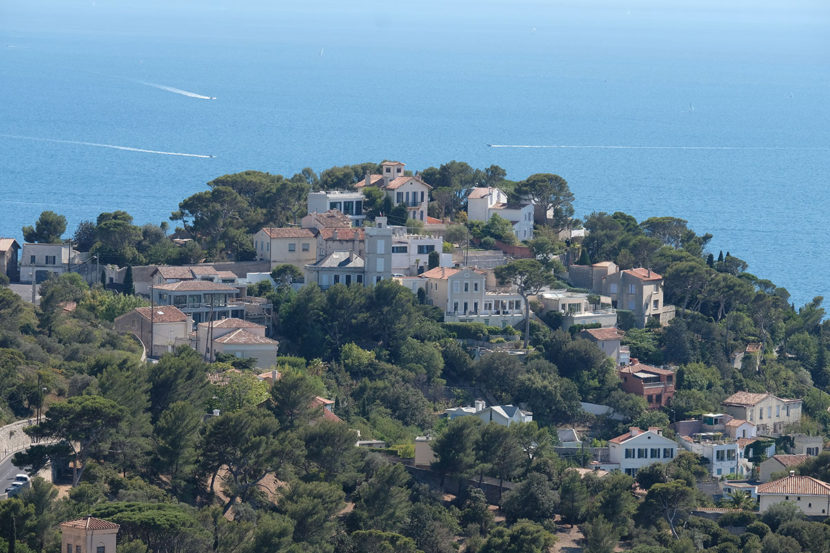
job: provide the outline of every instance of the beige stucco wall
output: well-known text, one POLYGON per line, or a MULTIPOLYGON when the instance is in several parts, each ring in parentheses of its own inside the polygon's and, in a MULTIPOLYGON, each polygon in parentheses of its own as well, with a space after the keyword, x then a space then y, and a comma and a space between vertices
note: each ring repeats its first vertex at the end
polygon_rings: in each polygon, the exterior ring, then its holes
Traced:
POLYGON ((272 269, 281 264, 290 264, 302 270, 307 264, 317 261, 317 242, 314 237, 292 238, 270 238, 263 231, 259 231, 254 237, 258 259, 270 261, 272 269), (295 244, 295 252, 288 251, 291 243, 295 244), (308 251, 303 251, 303 244, 308 244, 308 251), (270 243, 270 250, 267 248, 270 243))
POLYGON ((116 542, 117 530, 108 530, 86 531, 81 529, 61 527, 62 536, 61 553, 67 552, 67 545, 71 544, 73 548, 73 553, 77 551, 76 546, 81 545, 80 553, 96 553, 98 546, 104 546, 104 553, 115 553, 116 549, 116 542))
POLYGON ((799 496, 795 495, 786 496, 784 495, 775 495, 759 494, 760 506, 760 512, 764 512, 772 505, 786 501, 793 503, 806 515, 811 516, 826 516, 830 511, 830 496, 824 495, 820 496, 806 495, 799 496))
POLYGON ((790 404, 789 416, 787 412, 787 405, 774 396, 770 396, 753 406, 724 406, 727 413, 754 423, 757 429, 757 433, 761 435, 772 435, 781 434, 788 425, 799 422, 801 418, 801 403, 790 404), (760 414, 763 409, 763 418, 760 414))
POLYGON ((214 354, 220 352, 235 355, 241 358, 257 358, 256 367, 259 369, 267 369, 275 365, 276 361, 278 346, 274 345, 250 344, 230 344, 214 343, 214 354))

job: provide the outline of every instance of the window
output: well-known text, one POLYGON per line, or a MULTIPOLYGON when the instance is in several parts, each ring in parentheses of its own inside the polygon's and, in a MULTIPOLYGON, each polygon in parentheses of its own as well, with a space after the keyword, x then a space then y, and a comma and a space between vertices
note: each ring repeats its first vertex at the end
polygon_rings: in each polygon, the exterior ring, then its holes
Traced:
POLYGON ((105 553, 105 546, 97 546, 96 551, 96 553, 105 553))
POLYGON ((806 454, 812 456, 818 456, 819 452, 819 448, 817 447, 810 447, 806 448, 806 454))
POLYGON ((421 191, 420 194, 420 202, 423 203, 425 198, 425 194, 424 191, 421 191))
POLYGON ((464 292, 469 292, 469 282, 464 281, 464 292))
POLYGON ((768 408, 767 406, 767 416, 768 418, 772 418, 772 409, 770 405, 768 408))
POLYGON ((430 244, 431 245, 418 245, 417 249, 417 253, 420 254, 428 254, 435 250, 435 246, 430 244))
POLYGON ((484 310, 487 311, 492 311, 492 302, 485 302, 484 305, 484 310))
POLYGON ((356 282, 360 284, 364 283, 363 282, 363 276, 359 274, 357 275, 356 276, 356 282))
POLYGON ((408 253, 408 247, 406 246, 393 246, 392 249, 392 253, 404 253, 402 254, 408 253))
POLYGON ((75 552, 77 553, 81 553, 81 545, 76 545, 75 548, 75 552))
POLYGON ((334 284, 336 284, 340 283, 340 276, 339 274, 335 274, 333 278, 334 284))
POLYGON ((650 458, 655 459, 659 459, 660 457, 660 448, 651 448, 650 451, 650 458))
POLYGON ((377 258, 376 259, 376 272, 384 272, 385 268, 385 259, 381 257, 377 258))
POLYGON ((56 256, 51 256, 47 255, 46 257, 45 255, 45 263, 51 265, 55 265, 56 263, 56 256))
POLYGON ((376 253, 381 255, 385 254, 385 242, 382 240, 380 240, 376 242, 376 253))
POLYGON ((456 313, 458 312, 458 306, 459 306, 458 302, 453 302, 453 312, 456 313))
POLYGON ((478 302, 474 302, 473 307, 473 312, 477 314, 478 312, 478 302))
POLYGON ((329 209, 333 210, 337 210, 340 211, 341 209, 341 202, 337 201, 339 202, 330 202, 330 204, 329 209))
POLYGON ((763 407, 759 409, 759 420, 763 420, 764 418, 764 412, 763 407))
POLYGON ((458 281, 454 281, 452 286, 453 292, 460 292, 460 282, 458 281))
POLYGON ((473 284, 474 288, 474 291, 479 291, 479 284, 478 282, 474 282, 473 284))
POLYGON ((647 458, 648 450, 647 448, 638 448, 637 451, 637 458, 647 458))
POLYGON ((403 193, 401 192, 397 192, 396 195, 396 204, 399 204, 403 202, 403 193))
POLYGON ((310 249, 310 243, 302 243, 302 251, 304 252, 308 252, 310 249))
POLYGON ((647 401, 649 404, 654 403, 654 396, 652 395, 648 395, 647 397, 647 401))
POLYGON ((178 306, 182 306, 186 305, 187 301, 187 296, 181 295, 176 295, 178 296, 173 296, 173 305, 178 306))
POLYGON ((354 202, 352 201, 345 201, 347 202, 343 202, 343 213, 346 215, 353 215, 354 213, 354 202))
POLYGON ((654 300, 653 303, 653 308, 654 310, 658 310, 659 308, 659 300, 654 300))
POLYGON ((391 172, 391 168, 389 167, 385 167, 385 171, 386 173, 390 173, 391 172))
POLYGON ((421 211, 419 211, 419 217, 422 222, 424 219, 424 213, 421 209, 421 211))
POLYGON ((630 476, 634 477, 636 473, 636 469, 632 468, 626 468, 625 470, 625 474, 630 476))
POLYGON ((616 294, 617 292, 617 285, 616 283, 612 283, 610 286, 610 293, 612 294, 616 294))
POLYGON ((724 461, 725 459, 725 451, 721 450, 717 450, 719 451, 716 451, 716 461, 724 461))
POLYGON ((66 552, 68 553, 72 553, 73 548, 72 545, 73 544, 67 544, 66 552))
POLYGON ((671 448, 663 448, 663 458, 670 459, 674 457, 674 450, 671 448))
POLYGON ((463 313, 466 315, 468 311, 468 302, 464 302, 463 307, 463 313))
POLYGON ((355 215, 362 215, 363 213, 362 205, 362 201, 359 200, 354 202, 354 205, 355 215))
POLYGON ((629 294, 635 294, 635 285, 633 284, 629 284, 628 291, 629 294))
POLYGON ((406 204, 410 204, 410 192, 408 191, 406 192, 405 193, 405 202, 406 204))
POLYGON ((295 252, 296 250, 296 243, 289 243, 288 246, 288 251, 291 252, 295 252))
POLYGON ((625 451, 625 458, 634 458, 635 456, 635 450, 632 448, 626 448, 625 451))
POLYGON ((786 416, 789 417, 790 415, 790 407, 788 404, 786 407, 786 416))
POLYGON ((351 282, 352 278, 350 274, 346 274, 348 275, 345 275, 345 283, 347 286, 351 284, 351 282))

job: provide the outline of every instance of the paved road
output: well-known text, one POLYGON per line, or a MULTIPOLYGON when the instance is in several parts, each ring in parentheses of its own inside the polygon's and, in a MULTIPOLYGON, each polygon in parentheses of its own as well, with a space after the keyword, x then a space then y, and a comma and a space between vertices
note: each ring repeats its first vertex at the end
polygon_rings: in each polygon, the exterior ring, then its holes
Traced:
POLYGON ((16 474, 21 473, 25 473, 25 471, 13 465, 11 461, 11 456, 0 464, 0 493, 1 495, 8 486, 12 483, 16 474))
MULTIPOLYGON (((32 301, 32 284, 10 284, 9 288, 16 293, 25 301, 31 303, 32 301)), ((40 300, 39 289, 36 293, 35 301, 36 305, 40 300)))

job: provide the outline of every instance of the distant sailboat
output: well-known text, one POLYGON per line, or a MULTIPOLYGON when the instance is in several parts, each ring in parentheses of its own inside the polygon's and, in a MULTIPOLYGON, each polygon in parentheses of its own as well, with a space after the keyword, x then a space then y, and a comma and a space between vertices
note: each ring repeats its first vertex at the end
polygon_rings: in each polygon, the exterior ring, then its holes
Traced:
POLYGON ((695 107, 693 103, 690 103, 689 106, 689 112, 693 112, 695 111, 695 107))
POLYGON ((319 54, 320 57, 323 57, 324 53, 324 48, 321 48, 319 54))

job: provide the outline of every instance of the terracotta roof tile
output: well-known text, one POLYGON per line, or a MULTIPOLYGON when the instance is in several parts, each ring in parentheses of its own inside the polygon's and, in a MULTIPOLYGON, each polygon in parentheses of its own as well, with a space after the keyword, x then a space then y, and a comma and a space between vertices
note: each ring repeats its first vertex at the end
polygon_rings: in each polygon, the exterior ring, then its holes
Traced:
POLYGON ((637 372, 646 372, 658 375, 673 375, 675 371, 655 367, 644 364, 638 362, 620 369, 620 372, 629 374, 633 374, 637 372))
POLYGON ((756 490, 758 494, 817 495, 830 495, 830 485, 820 480, 807 476, 789 476, 784 478, 763 484, 759 485, 756 490))
POLYGON ((12 248, 13 245, 17 245, 18 249, 20 247, 16 240, 11 238, 0 238, 0 251, 7 251, 12 248))
POLYGON ((166 305, 168 306, 142 307, 136 308, 135 311, 136 312, 148 321, 152 321, 155 323, 182 322, 187 320, 187 315, 174 306, 166 305))
POLYGON ((222 344, 235 345, 269 345, 274 346, 279 344, 278 341, 251 333, 242 329, 238 329, 234 331, 215 339, 214 342, 222 344))
POLYGON ((119 530, 120 525, 101 519, 90 517, 83 517, 85 518, 64 522, 60 524, 61 527, 87 529, 94 530, 119 530))
POLYGON ((650 281, 655 280, 661 280, 662 276, 653 271, 645 268, 636 268, 632 269, 624 270, 623 272, 642 280, 650 281))
MULTIPOLYGON (((212 322, 213 328, 265 328, 263 325, 237 318, 229 317, 230 318, 219 319, 212 322)), ((203 322, 198 324, 199 327, 207 327, 212 323, 208 322, 203 322)))
POLYGON ((445 280, 459 272, 459 269, 450 268, 442 267, 436 267, 421 274, 420 277, 425 278, 432 278, 445 280))
POLYGON ((314 234, 311 230, 302 228, 290 227, 285 228, 271 227, 266 227, 261 230, 271 238, 313 238, 314 234))
MULTIPOLYGON (((347 216, 339 211, 335 210, 329 210, 322 213, 314 212, 307 215, 314 228, 347 228, 351 227, 351 219, 347 216)), ((304 222, 304 227, 308 227, 304 222)))
POLYGON ((598 341, 619 340, 625 336, 624 332, 614 327, 610 328, 602 328, 586 329, 582 331, 591 336, 598 341))
POLYGON ((726 428, 727 427, 732 427, 736 428, 744 424, 750 424, 755 427, 754 423, 752 423, 743 419, 733 419, 725 423, 726 428))
POLYGON ((488 187, 478 187, 471 190, 468 195, 468 199, 478 199, 483 198, 489 195, 495 189, 488 187))
POLYGON ((236 287, 221 283, 215 283, 211 281, 195 280, 188 280, 155 286, 155 290, 170 291, 225 291, 230 292, 237 291, 236 287))
POLYGON ((414 176, 400 176, 390 181, 385 187, 386 189, 393 190, 398 188, 404 185, 413 180, 425 186, 429 189, 432 189, 432 186, 424 182, 420 177, 414 176))
POLYGON ((427 216, 426 220, 426 224, 442 224, 443 222, 441 219, 433 217, 427 216))
POLYGON ((176 279, 181 280, 190 279, 194 279, 195 277, 191 268, 187 266, 158 266, 157 271, 163 279, 176 279))
POLYGON ((776 460, 785 467, 789 467, 796 466, 801 464, 810 458, 810 456, 803 454, 779 454, 777 455, 773 455, 771 458, 776 460))
POLYGON ((767 393, 753 393, 742 391, 741 392, 737 392, 725 399, 722 403, 724 405, 736 405, 740 406, 751 405, 755 405, 770 395, 767 393))
POLYGON ((342 240, 351 241, 356 240, 361 241, 365 239, 365 232, 363 228, 324 228, 320 230, 320 236, 325 240, 342 240))
MULTIPOLYGON (((369 175, 369 186, 375 186, 378 182, 383 180, 382 175, 372 174, 374 175, 369 175)), ((364 178, 359 181, 355 184, 355 188, 362 188, 366 186, 366 179, 364 178)))

